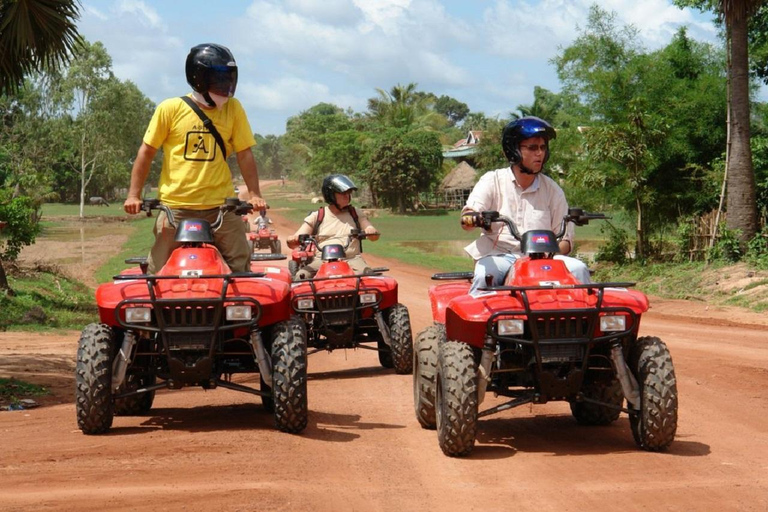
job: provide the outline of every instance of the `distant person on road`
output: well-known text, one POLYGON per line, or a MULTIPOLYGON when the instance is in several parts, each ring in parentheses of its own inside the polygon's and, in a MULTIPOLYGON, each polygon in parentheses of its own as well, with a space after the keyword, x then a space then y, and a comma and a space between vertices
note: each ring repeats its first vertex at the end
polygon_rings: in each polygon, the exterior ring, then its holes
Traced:
MULTIPOLYGON (((251 149, 256 143, 246 115, 239 101, 234 98, 238 75, 237 65, 230 50, 218 44, 200 44, 191 49, 186 60, 186 79, 194 91, 186 96, 167 99, 158 105, 146 131, 133 166, 130 186, 124 208, 129 215, 139 213, 142 202, 141 193, 155 155, 162 146, 164 155, 158 191, 160 201, 172 209, 176 222, 190 218, 200 218, 213 222, 217 217, 219 208, 232 193, 231 175, 225 156, 234 152, 247 189, 248 200, 256 210, 267 207, 260 193, 258 171, 251 149)), ((250 252, 245 235, 245 223, 234 213, 226 212, 220 229, 214 233, 215 244, 233 272, 248 271, 250 267, 250 252)), ((175 231, 169 224, 165 214, 160 212, 154 226, 155 242, 148 257, 149 273, 155 273, 165 264, 173 250, 181 244, 174 241, 175 231)))
MULTIPOLYGON (((368 240, 377 241, 380 235, 364 214, 357 212, 351 204, 352 191, 358 190, 351 179, 341 173, 327 176, 323 181, 322 188, 323 199, 329 204, 306 217, 303 223, 293 236, 287 239, 286 244, 293 249, 299 245, 298 238, 302 234, 313 235, 319 238, 319 249, 330 244, 338 244, 345 246, 346 260, 356 274, 363 274, 368 267, 361 254, 362 250, 360 240, 349 236, 354 228, 360 229, 368 235, 368 240)), ((322 252, 318 251, 314 259, 306 266, 299 270, 296 275, 296 279, 305 279, 313 277, 319 269, 322 262, 320 258, 322 252)))
POLYGON ((254 222, 257 226, 257 230, 267 229, 272 222, 267 216, 266 209, 260 210, 260 215, 256 218, 254 222))
MULTIPOLYGON (((568 213, 568 205, 563 191, 555 181, 541 173, 549 156, 549 141, 557 136, 551 124, 539 118, 531 116, 512 121, 502 130, 502 148, 510 166, 485 173, 473 189, 461 214, 461 223, 464 230, 473 229, 475 216, 484 211, 497 211, 513 220, 521 233, 537 229, 559 232, 563 218, 568 213)), ((478 239, 466 247, 466 251, 476 262, 470 293, 474 294, 478 288, 486 285, 486 275, 492 275, 492 286, 502 285, 508 272, 513 269, 514 263, 521 255, 520 243, 514 239, 503 224, 494 223, 490 231, 483 231, 478 239)), ((573 239, 573 224, 568 223, 566 233, 559 245, 561 254, 554 257, 563 260, 569 271, 582 283, 590 283, 589 271, 585 264, 579 260, 565 255, 571 252, 573 239)))

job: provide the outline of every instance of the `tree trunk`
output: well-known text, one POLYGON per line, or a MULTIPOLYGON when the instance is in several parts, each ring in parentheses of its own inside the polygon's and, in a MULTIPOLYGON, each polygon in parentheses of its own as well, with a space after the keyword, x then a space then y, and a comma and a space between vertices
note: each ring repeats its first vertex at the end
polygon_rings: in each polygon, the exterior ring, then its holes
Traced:
POLYGON ((747 35, 748 17, 744 15, 730 17, 731 55, 731 129, 732 138, 729 156, 727 186, 727 213, 726 226, 732 230, 740 230, 739 240, 743 248, 749 240, 753 238, 757 231, 757 213, 755 184, 750 143, 750 114, 747 35))
POLYGON ((404 215, 406 212, 406 204, 404 196, 402 194, 398 195, 398 208, 399 214, 404 215))
POLYGON ((5 291, 6 294, 10 296, 14 296, 15 292, 11 289, 9 284, 7 278, 2 262, 0 259, 0 290, 5 291))
POLYGON ((643 225, 643 211, 641 198, 639 192, 636 196, 637 221, 636 230, 636 240, 635 259, 642 262, 645 258, 644 249, 645 245, 643 225))

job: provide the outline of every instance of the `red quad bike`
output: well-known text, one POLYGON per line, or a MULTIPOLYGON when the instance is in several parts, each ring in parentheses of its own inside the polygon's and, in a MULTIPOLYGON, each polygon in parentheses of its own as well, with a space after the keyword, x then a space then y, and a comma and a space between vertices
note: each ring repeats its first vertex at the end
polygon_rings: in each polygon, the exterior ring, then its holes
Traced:
POLYGON ((281 254, 281 243, 275 230, 268 228, 263 228, 246 234, 251 248, 251 252, 267 249, 273 254, 281 254))
POLYGON ((317 250, 317 243, 313 237, 305 235, 299 235, 299 246, 292 250, 291 258, 288 263, 288 267, 291 277, 295 278, 297 272, 304 267, 313 261, 317 250))
MULTIPOLYGON (((410 374, 413 370, 413 341, 408 308, 398 301, 398 285, 396 280, 382 275, 388 268, 374 268, 361 275, 356 275, 345 259, 345 248, 338 243, 323 247, 321 255, 323 262, 314 278, 295 281, 292 286, 292 307, 305 321, 308 339, 308 346, 314 349, 309 354, 325 350, 330 351, 341 348, 361 348, 377 350, 380 364, 386 368, 394 368, 397 374, 410 374)), ((299 235, 299 243, 305 247, 317 246, 318 240, 310 235, 299 235)), ((366 239, 366 233, 354 228, 348 238, 366 239)))
MULTIPOLYGON (((568 222, 583 226, 591 220, 607 218, 602 214, 588 214, 579 209, 570 209, 558 234, 543 230, 528 231, 521 236, 512 220, 495 212, 482 212, 475 224, 488 230, 493 222, 502 222, 520 243, 524 256, 518 259, 504 286, 487 286, 475 297, 468 295, 469 282, 453 282, 429 288, 434 324, 418 334, 414 356, 414 402, 417 419, 424 428, 437 429, 439 444, 446 456, 466 456, 473 450, 479 418, 525 404, 541 404, 551 401, 567 401, 577 422, 584 425, 606 425, 616 420, 622 411, 627 413, 635 443, 645 451, 664 450, 676 437, 678 400, 675 372, 667 346, 657 337, 638 337, 641 314, 649 309, 646 295, 625 288, 635 283, 608 283, 580 284, 559 260, 553 259, 568 222), (487 391, 511 399, 502 405, 478 411, 487 391)), ((471 281, 473 273, 434 274, 435 280, 462 279, 471 281)))
MULTIPOLYGON (((225 212, 232 211, 239 215, 249 213, 251 205, 229 198, 213 224, 201 219, 183 220, 176 225, 171 210, 156 200, 145 200, 141 208, 150 216, 152 210, 163 210, 176 230, 176 241, 184 243, 173 252, 165 266, 156 274, 148 275, 146 257, 125 260, 140 266, 125 270, 110 283, 102 284, 95 293, 101 322, 88 325, 83 329, 79 342, 76 371, 76 409, 78 425, 84 434, 100 434, 110 430, 114 415, 142 415, 151 409, 156 390, 199 386, 206 390, 220 387, 259 395, 265 408, 274 414, 276 427, 283 432, 299 433, 307 426, 307 392, 306 333, 302 320, 291 313, 290 296, 290 277, 285 269, 267 268, 261 271, 252 263, 250 272, 232 273, 213 243, 213 232, 220 226, 225 212), (230 381, 234 373, 259 373, 261 385, 256 389, 230 381)), ((285 259, 276 255, 251 255, 251 260, 285 259)))

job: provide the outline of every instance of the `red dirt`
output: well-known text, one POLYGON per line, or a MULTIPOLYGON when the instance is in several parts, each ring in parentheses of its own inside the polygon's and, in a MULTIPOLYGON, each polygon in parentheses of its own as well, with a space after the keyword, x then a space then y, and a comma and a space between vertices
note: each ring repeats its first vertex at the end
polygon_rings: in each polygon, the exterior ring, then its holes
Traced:
MULTIPOLYGON (((413 414, 411 379, 380 368, 375 352, 360 350, 310 355, 309 425, 303 435, 280 434, 256 397, 222 389, 207 392, 196 389, 158 393, 153 410, 141 417, 116 417, 109 435, 85 437, 77 428, 73 403, 74 363, 78 332, 50 334, 0 333, 0 377, 14 376, 51 387, 53 395, 40 400, 41 408, 1 413, 0 500, 1 510, 274 510, 299 511, 376 510, 539 510, 768 510, 768 318, 736 308, 717 308, 698 303, 652 299, 652 310, 644 316, 640 334, 659 336, 668 344, 676 367, 680 400, 678 438, 666 453, 646 453, 635 448, 626 415, 608 427, 581 427, 573 420, 567 404, 559 403, 513 409, 481 420, 476 449, 468 459, 450 459, 440 452, 435 431, 421 430, 413 414)), ((430 271, 368 256, 369 264, 389 266, 400 284, 401 299, 409 308, 415 334, 431 322, 427 293, 430 271)), ((282 241, 295 228, 273 211, 270 215, 282 241)), ((502 402, 490 396, 484 406, 502 402)))

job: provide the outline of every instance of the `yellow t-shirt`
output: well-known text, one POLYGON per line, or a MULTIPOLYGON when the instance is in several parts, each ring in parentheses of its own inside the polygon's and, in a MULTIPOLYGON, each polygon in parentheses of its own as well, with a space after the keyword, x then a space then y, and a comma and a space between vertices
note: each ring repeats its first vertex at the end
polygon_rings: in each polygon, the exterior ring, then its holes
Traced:
MULTIPOLYGON (((233 196, 230 170, 212 134, 206 130, 197 114, 180 98, 171 98, 159 103, 142 140, 147 144, 158 149, 162 147, 164 155, 158 193, 159 199, 171 208, 208 209, 222 205, 227 197, 233 196)), ((242 106, 237 99, 232 98, 220 109, 201 109, 213 122, 224 141, 228 156, 257 144, 242 106)))

